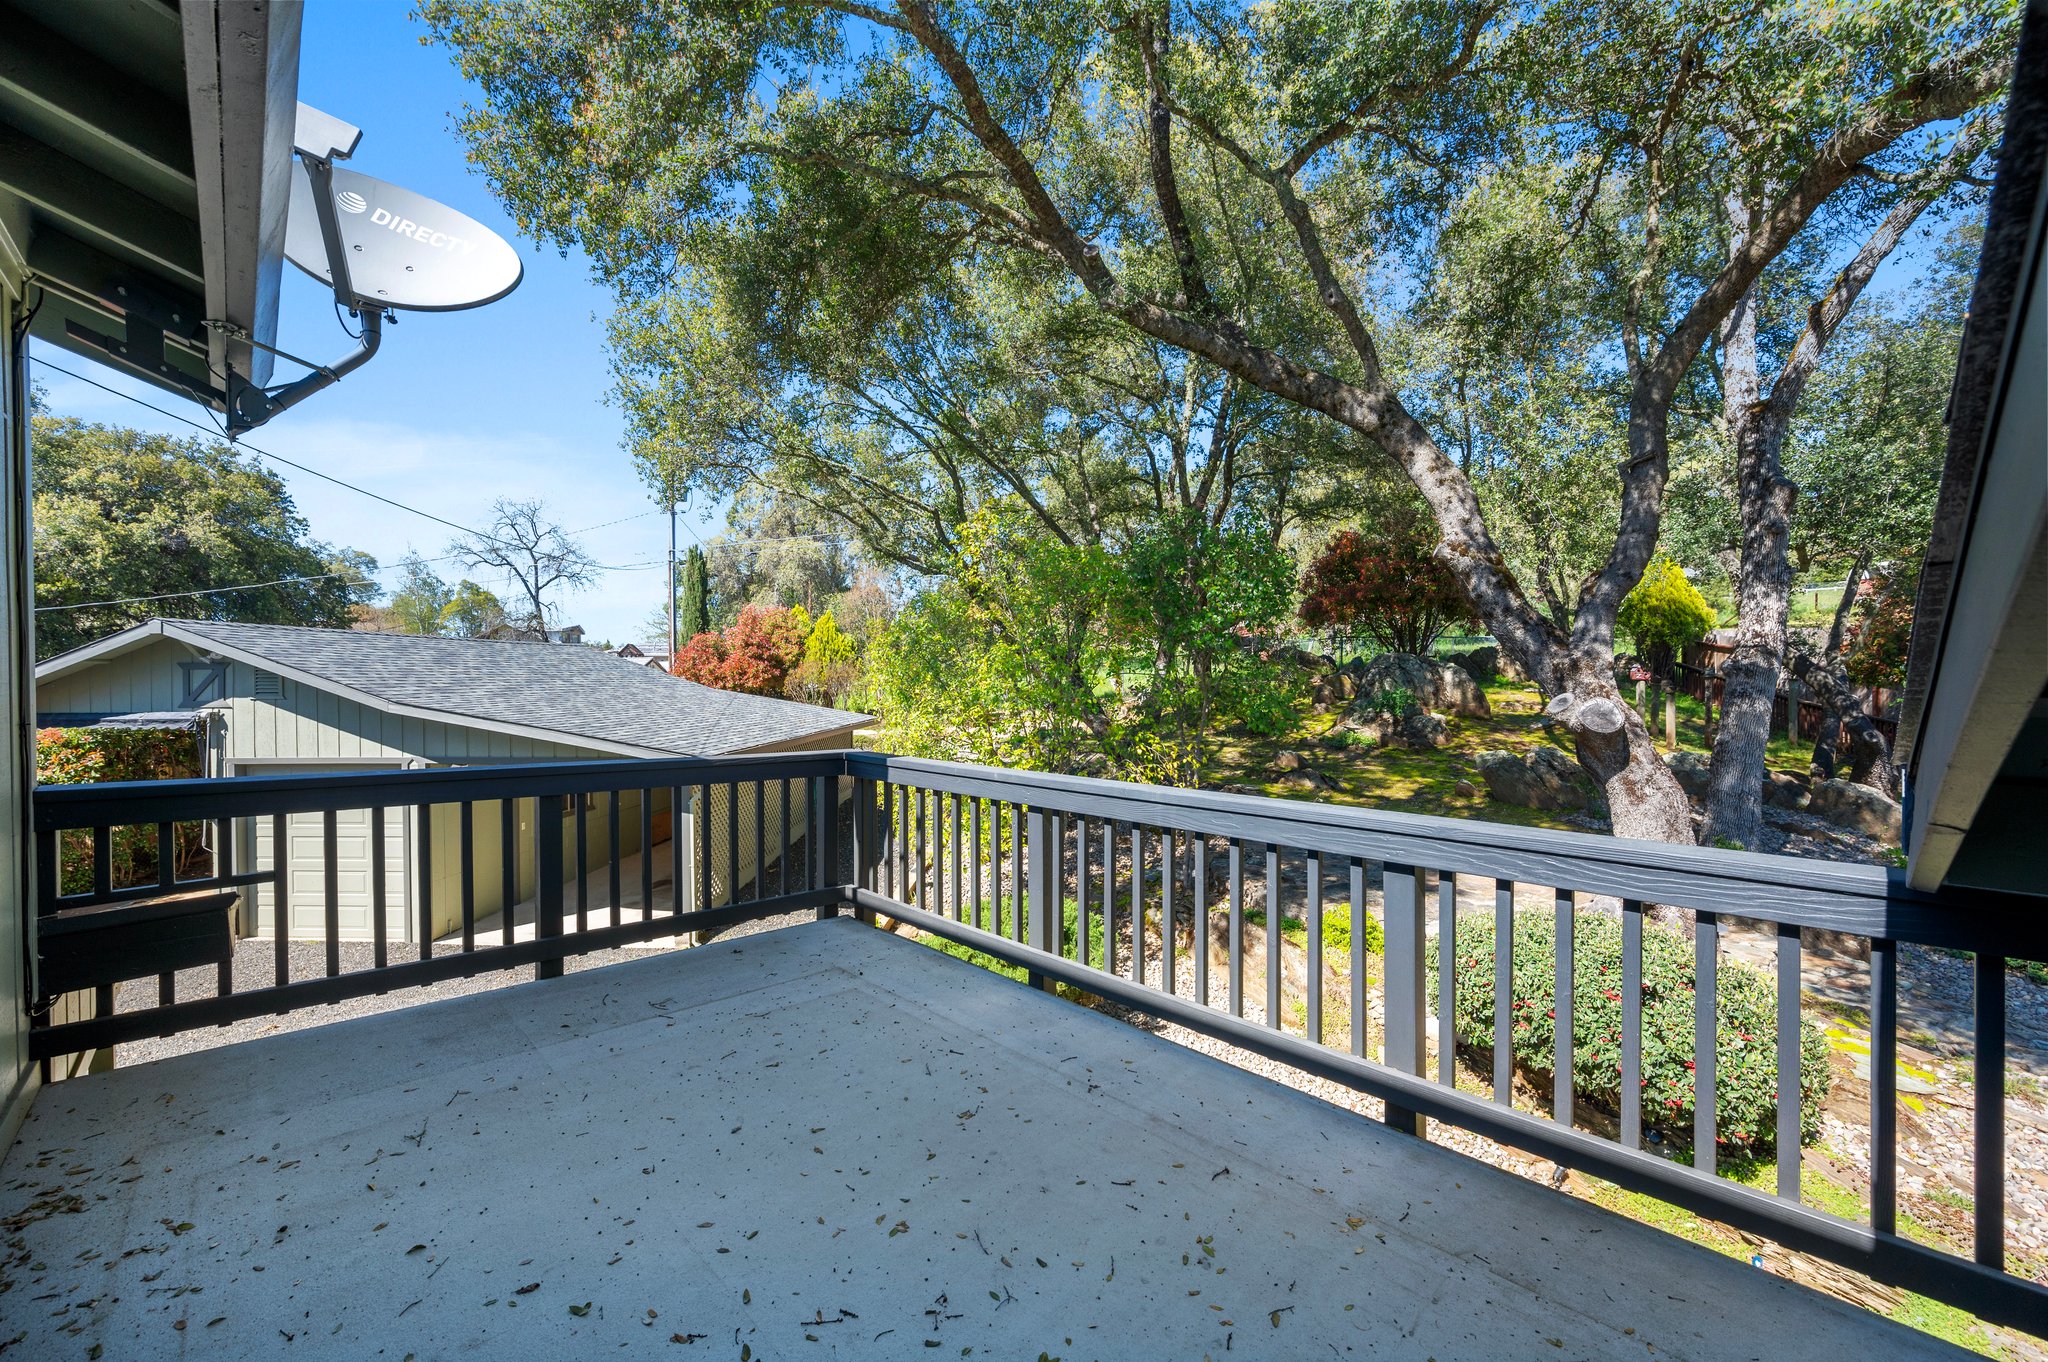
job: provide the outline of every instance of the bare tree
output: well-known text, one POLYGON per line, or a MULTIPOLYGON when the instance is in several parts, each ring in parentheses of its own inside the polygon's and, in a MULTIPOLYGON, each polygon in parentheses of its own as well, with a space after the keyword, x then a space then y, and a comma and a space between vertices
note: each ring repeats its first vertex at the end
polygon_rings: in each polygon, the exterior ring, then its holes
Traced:
POLYGON ((550 624, 549 592, 582 589, 592 583, 598 564, 556 524, 547 520, 544 501, 496 500, 490 527, 453 542, 448 551, 468 569, 497 571, 509 588, 506 601, 508 621, 518 631, 539 641, 548 640, 550 624))

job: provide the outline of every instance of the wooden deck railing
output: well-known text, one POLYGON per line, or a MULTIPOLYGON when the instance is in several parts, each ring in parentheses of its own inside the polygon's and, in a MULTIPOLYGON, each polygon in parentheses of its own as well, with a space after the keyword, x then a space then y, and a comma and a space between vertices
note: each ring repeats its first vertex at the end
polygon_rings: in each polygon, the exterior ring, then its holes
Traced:
POLYGON ((289 924, 289 820, 319 814, 324 968, 295 979, 286 933, 276 933, 274 980, 239 992, 226 965, 205 995, 181 999, 167 974, 154 1004, 39 1028, 33 1052, 49 1056, 511 966, 559 974, 564 956, 798 910, 888 917, 1006 961, 1039 987, 1067 986, 1214 1037, 1382 1100, 1388 1123, 1420 1136, 1431 1120, 1462 1128, 2002 1322, 2037 1329, 2048 1316, 2048 1289, 2006 1269, 2005 977, 2009 959, 2048 959, 2048 918, 2031 899, 1914 893, 1886 869, 1333 806, 1038 774, 855 752, 653 762, 615 762, 45 788, 34 800, 42 914, 199 888, 264 888, 289 924), (1898 1132, 1899 948, 1910 943, 1971 954, 1975 988, 1972 1255, 1953 1254, 1900 1233, 1898 1132), (1865 943, 1870 1061, 1868 1208, 1853 1220, 1806 1203, 1801 1189, 1803 954, 1815 932, 1865 943), (1535 911, 1549 929, 1554 1076, 1573 1074, 1575 1046, 1608 1042, 1575 1020, 1576 944, 1596 916, 1619 920, 1619 1079, 1611 1112, 1552 1081, 1547 1112, 1515 1100, 1512 1023, 1515 921, 1535 911), (1760 944, 1775 986, 1773 1064, 1776 1193, 1735 1182, 1717 1157, 1718 1033, 1728 926, 1760 944), (337 917, 336 812, 369 809, 375 865, 403 855, 379 838, 385 809, 406 809, 409 828, 441 808, 457 821, 453 880, 416 861, 450 839, 415 834, 409 942, 375 909, 371 961, 344 971, 337 917), (218 853, 207 877, 122 887, 95 871, 86 892, 55 893, 79 847, 100 866, 116 828, 209 824, 218 853), (533 935, 520 940, 509 911, 492 941, 476 930, 476 809, 499 804, 501 877, 517 878, 512 801, 532 801, 533 935), (1645 1037, 1644 932, 1661 916, 1691 934, 1690 1033, 1645 1037), (1468 913, 1491 921, 1499 948, 1476 967, 1493 1004, 1490 1046, 1459 1041, 1460 950, 1438 950, 1431 975, 1429 938, 1455 943, 1468 913), (1687 1132, 1644 1110, 1645 1045, 1691 1047, 1693 1120, 1687 1132), (586 798, 641 792, 640 904, 622 915, 620 800, 586 798), (726 813, 676 822, 665 898, 652 868, 654 791, 669 791, 670 808, 726 813), (1325 918, 1348 925, 1338 993, 1325 997, 1325 918), (270 858, 259 866, 234 841, 249 819, 270 820, 270 858), (436 946, 436 914, 452 881, 460 930, 436 946), (1382 955, 1366 948, 1374 922, 1385 933, 1382 955))

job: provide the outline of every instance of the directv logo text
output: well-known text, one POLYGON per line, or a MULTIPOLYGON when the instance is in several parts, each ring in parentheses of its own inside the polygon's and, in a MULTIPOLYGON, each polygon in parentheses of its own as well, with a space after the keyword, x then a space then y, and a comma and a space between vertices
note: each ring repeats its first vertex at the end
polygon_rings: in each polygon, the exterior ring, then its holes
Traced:
MULTIPOLYGON (((397 215, 386 209, 380 207, 369 211, 371 223, 435 248, 466 255, 475 250, 475 243, 469 239, 436 230, 427 225, 397 215)), ((348 207, 346 200, 350 195, 345 192, 337 196, 343 207, 348 207)), ((349 211, 362 212, 361 207, 349 211)))

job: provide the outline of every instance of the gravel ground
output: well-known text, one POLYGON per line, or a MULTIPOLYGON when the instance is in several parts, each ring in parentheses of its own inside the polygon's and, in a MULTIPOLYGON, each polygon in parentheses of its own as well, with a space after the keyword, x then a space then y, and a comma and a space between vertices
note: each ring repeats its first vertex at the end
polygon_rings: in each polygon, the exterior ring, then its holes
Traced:
MULTIPOLYGON (((533 965, 527 965, 303 1009, 291 1013, 253 1018, 223 1026, 116 1046, 116 1065, 123 1067, 440 1000, 474 994, 534 981, 533 965)), ((237 992, 267 987, 276 983, 273 945, 268 939, 245 939, 237 945, 233 973, 237 992)), ((288 943, 290 978, 296 981, 320 978, 325 974, 325 948, 320 942, 288 943)), ((631 947, 567 957, 563 972, 572 973, 641 958, 669 947, 631 947)), ((141 1010, 157 1004, 157 983, 152 979, 121 984, 116 995, 117 1011, 141 1010)), ((184 1000, 214 996, 215 970, 206 968, 181 972, 177 977, 177 998, 184 1000)), ((369 943, 345 943, 339 948, 343 973, 371 970, 374 964, 374 947, 369 943)), ((802 912, 737 925, 720 933, 720 940, 772 930, 812 916, 802 912)), ((406 958, 394 942, 388 958, 394 963, 406 958)))

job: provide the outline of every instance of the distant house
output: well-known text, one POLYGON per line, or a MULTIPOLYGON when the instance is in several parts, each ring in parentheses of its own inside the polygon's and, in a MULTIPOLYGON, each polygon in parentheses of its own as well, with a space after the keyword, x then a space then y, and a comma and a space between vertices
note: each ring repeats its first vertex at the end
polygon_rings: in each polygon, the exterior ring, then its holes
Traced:
POLYGON ((669 657, 665 650, 647 649, 632 643, 627 643, 614 651, 613 655, 641 666, 654 669, 664 673, 668 671, 669 657))
MULTIPOLYGON (((213 777, 846 748, 865 716, 790 701, 717 690, 626 665, 597 649, 536 647, 521 643, 202 621, 152 620, 43 662, 37 669, 37 723, 42 727, 105 723, 141 715, 200 728, 205 774, 213 777)), ((528 904, 535 892, 532 799, 517 802, 514 883, 504 883, 500 807, 479 802, 472 811, 472 857, 478 918, 528 904)), ((743 808, 735 868, 722 789, 714 789, 712 809, 686 808, 684 825, 707 828, 715 863, 713 904, 751 882, 755 840, 765 830, 768 846, 783 846, 780 808, 770 804, 765 829, 743 808)), ((319 937, 324 929, 324 831, 318 814, 288 818, 290 935, 319 937)), ((392 940, 419 935, 420 831, 399 808, 385 815, 387 925, 392 940)), ((343 812, 337 840, 338 895, 344 937, 366 940, 371 932, 371 816, 343 812)), ((460 929, 460 810, 436 807, 427 835, 433 936, 460 929)), ((638 793, 620 797, 621 860, 641 857, 643 826, 659 847, 673 829, 670 791, 655 790, 644 820, 638 793)), ((239 869, 271 864, 272 822, 253 818, 235 832, 239 869)), ((250 936, 271 934, 271 893, 266 885, 245 902, 241 930, 250 936)), ((604 796, 593 796, 583 811, 590 830, 607 830, 611 813, 604 796)), ((592 831, 590 869, 608 869, 608 838, 592 831)), ((639 894, 638 863, 619 876, 625 894, 639 894)), ((669 884, 669 856, 657 856, 660 886, 669 884)), ((803 832, 799 797, 790 832, 803 832)))

